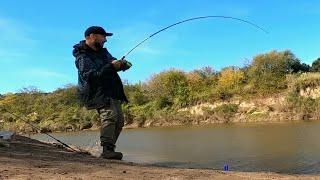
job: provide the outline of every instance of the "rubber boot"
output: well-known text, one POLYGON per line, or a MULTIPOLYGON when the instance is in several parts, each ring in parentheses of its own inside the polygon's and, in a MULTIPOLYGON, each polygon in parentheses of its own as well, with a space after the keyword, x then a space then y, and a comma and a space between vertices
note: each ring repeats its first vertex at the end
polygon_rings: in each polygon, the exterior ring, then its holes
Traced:
POLYGON ((116 152, 114 151, 114 147, 107 146, 103 146, 103 151, 101 155, 102 158, 107 159, 122 160, 123 156, 124 155, 120 152, 116 152))

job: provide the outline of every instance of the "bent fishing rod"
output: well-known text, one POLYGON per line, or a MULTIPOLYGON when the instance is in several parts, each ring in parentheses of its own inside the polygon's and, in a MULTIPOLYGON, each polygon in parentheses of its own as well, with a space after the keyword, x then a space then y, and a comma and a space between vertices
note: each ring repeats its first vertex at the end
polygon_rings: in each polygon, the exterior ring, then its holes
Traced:
POLYGON ((196 17, 183 20, 170 25, 165 27, 150 35, 146 38, 140 42, 125 54, 121 59, 123 60, 134 50, 139 46, 152 37, 161 32, 165 31, 165 30, 177 25, 187 22, 195 20, 210 18, 217 18, 230 19, 242 22, 252 26, 262 31, 267 34, 268 34, 268 31, 267 31, 263 28, 247 20, 242 19, 234 17, 228 16, 199 16, 201 17, 196 17))
POLYGON ((41 132, 41 130, 37 127, 32 124, 20 116, 16 115, 13 113, 7 110, 6 108, 2 107, 1 108, 2 110, 10 114, 16 118, 21 120, 25 123, 36 129, 41 133, 46 135, 55 140, 59 143, 67 148, 68 148, 74 152, 79 153, 86 153, 88 152, 84 152, 80 150, 81 151, 76 150, 70 146, 58 139, 47 133, 43 132, 41 132))

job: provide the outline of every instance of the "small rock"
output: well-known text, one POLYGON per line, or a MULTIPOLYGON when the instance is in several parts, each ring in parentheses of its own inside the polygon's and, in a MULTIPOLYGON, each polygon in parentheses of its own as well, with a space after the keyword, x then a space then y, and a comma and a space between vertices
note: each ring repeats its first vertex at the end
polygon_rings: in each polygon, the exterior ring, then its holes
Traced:
POLYGON ((6 140, 10 140, 12 136, 14 133, 9 131, 0 131, 0 139, 6 140))

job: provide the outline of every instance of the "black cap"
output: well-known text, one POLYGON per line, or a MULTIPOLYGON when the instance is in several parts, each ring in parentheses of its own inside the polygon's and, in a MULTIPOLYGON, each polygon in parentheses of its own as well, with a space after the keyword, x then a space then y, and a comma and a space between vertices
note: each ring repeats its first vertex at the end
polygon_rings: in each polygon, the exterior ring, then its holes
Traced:
POLYGON ((109 33, 105 31, 102 27, 96 26, 92 26, 88 28, 87 29, 84 34, 85 36, 86 37, 90 35, 91 34, 99 34, 107 36, 112 36, 113 34, 114 33, 109 33))

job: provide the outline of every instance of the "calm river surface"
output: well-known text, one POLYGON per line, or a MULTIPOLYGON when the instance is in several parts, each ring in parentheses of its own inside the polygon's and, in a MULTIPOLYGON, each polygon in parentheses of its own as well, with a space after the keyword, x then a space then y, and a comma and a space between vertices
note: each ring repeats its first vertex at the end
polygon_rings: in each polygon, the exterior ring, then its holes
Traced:
MULTIPOLYGON (((238 171, 268 171, 284 173, 297 173, 320 174, 320 121, 316 122, 287 123, 283 124, 248 124, 226 125, 215 125, 203 127, 181 127, 159 128, 150 128, 128 129, 123 131, 117 143, 117 150, 123 152, 125 161, 140 163, 144 163, 167 166, 197 168, 209 168, 222 170, 225 164, 229 165, 229 170, 238 171)), ((98 156, 101 151, 99 144, 99 131, 83 131, 74 133, 53 133, 52 135, 66 143, 81 147, 98 156)), ((44 134, 31 136, 34 138, 45 141, 53 141, 44 134)))

